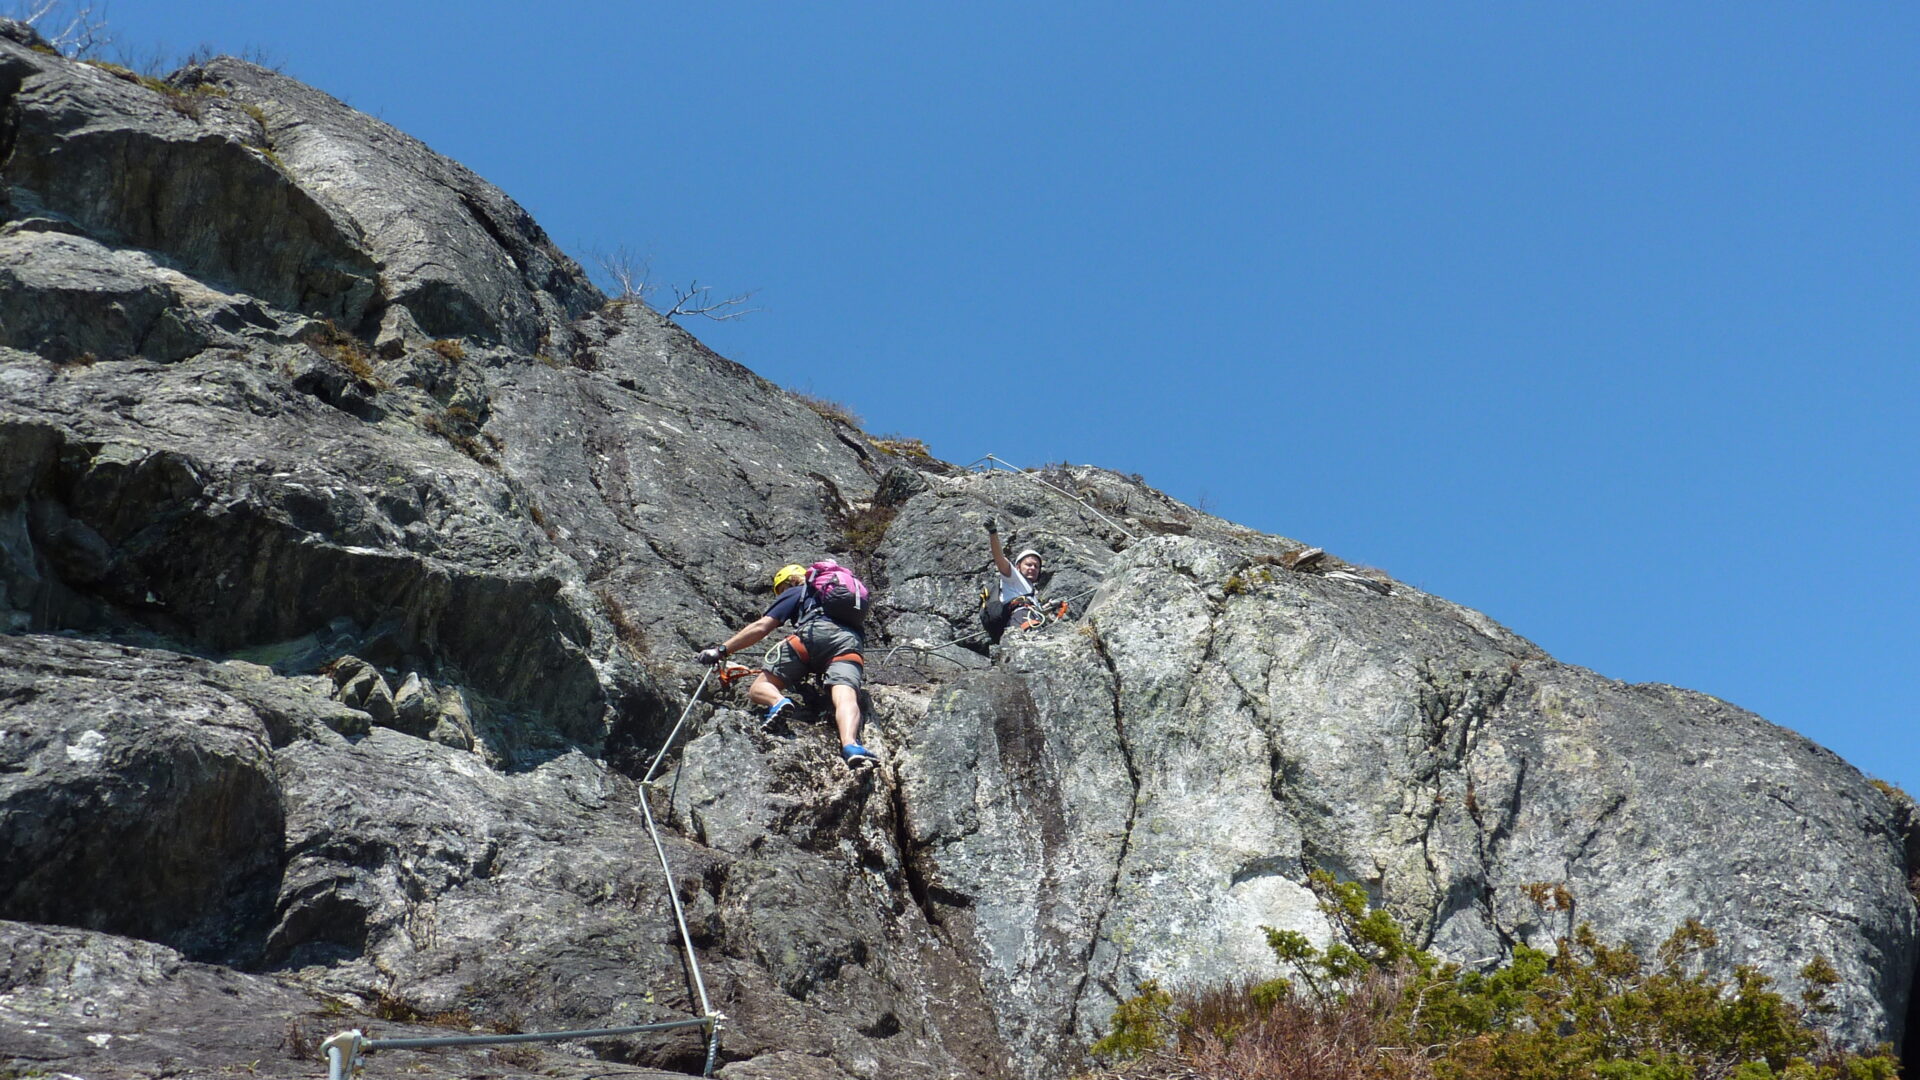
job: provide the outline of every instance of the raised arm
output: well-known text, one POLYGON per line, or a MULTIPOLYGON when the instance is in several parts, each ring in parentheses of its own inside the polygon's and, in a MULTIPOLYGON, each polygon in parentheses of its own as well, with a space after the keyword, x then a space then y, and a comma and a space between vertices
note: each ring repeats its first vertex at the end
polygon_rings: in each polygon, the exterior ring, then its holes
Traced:
POLYGON ((1009 577, 1012 573, 1012 567, 1003 550, 995 521, 990 518, 986 522, 986 529, 989 536, 991 554, 997 570, 1002 577, 1009 577))

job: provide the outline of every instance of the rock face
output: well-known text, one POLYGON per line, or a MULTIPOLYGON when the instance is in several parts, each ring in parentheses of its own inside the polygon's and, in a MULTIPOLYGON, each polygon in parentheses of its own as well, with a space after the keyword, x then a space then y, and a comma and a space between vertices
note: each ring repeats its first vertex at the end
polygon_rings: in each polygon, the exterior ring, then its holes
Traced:
MULTIPOLYGON (((50 55, 8 24, 0 49, 0 920, 0 1067, 118 1077, 221 1067, 314 1076, 316 1038, 353 1026, 388 1035, 620 1026, 699 1014, 668 891, 681 901, 712 1009, 726 1013, 717 1070, 725 1078, 1062 1076, 1140 978, 1201 982, 1267 970, 1261 924, 1325 933, 1302 881, 1316 867, 1359 881, 1450 957, 1490 961, 1582 922, 1644 944, 1693 916, 1721 932, 1725 964, 1754 963, 1794 989, 1800 965, 1822 953, 1843 973, 1835 1031, 1856 1042, 1902 1037, 1917 963, 1912 814, 1829 753, 1724 702, 1668 687, 1628 686, 1560 663, 1480 614, 1177 504, 1139 482, 1087 466, 1026 475, 961 470, 865 434, 719 356, 640 303, 608 303, 506 195, 400 133, 278 74, 224 58, 155 82, 50 55), (735 684, 708 691, 654 785, 638 783, 701 677, 690 655, 759 613, 775 567, 829 555, 856 567, 877 592, 867 648, 875 774, 849 776, 817 719, 762 731, 735 684), (988 649, 972 640, 990 516, 1016 545, 1041 547, 1065 617, 988 649), (1525 897, 1540 882, 1567 888, 1574 910, 1543 912, 1525 897), (642 822, 642 801, 664 825, 669 883, 642 822)), ((596 1057, 660 1075, 702 1070, 706 1043, 688 1030, 530 1048, 380 1052, 373 1071, 589 1075, 596 1057)))

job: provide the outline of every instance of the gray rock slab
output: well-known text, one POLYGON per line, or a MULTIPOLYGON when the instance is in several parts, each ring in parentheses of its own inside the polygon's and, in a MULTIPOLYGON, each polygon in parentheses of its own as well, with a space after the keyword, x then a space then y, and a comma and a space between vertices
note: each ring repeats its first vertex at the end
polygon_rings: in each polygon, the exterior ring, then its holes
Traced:
MULTIPOLYGON (((0 1067, 24 1075, 66 1075, 115 1080, 204 1072, 306 1080, 325 1075, 327 1064, 318 1044, 335 1033, 356 1029, 374 1038, 432 1038, 486 1034, 488 1030, 451 1016, 436 1025, 396 1022, 362 1010, 357 1001, 302 988, 286 977, 244 974, 225 967, 192 963, 161 945, 69 928, 0 921, 0 1067)), ((579 1043, 376 1052, 365 1058, 367 1075, 454 1077, 537 1075, 584 1080, 607 1072, 579 1043)), ((687 1073, 626 1066, 620 1072, 637 1080, 667 1080, 687 1073)))
POLYGON ((130 252, 116 252, 86 238, 45 232, 19 231, 0 235, 0 343, 43 354, 57 361, 144 356, 163 361, 177 360, 201 351, 215 339, 214 328, 189 314, 149 260, 130 252))
POLYGON ((212 959, 247 958, 257 937, 278 876, 284 821, 273 765, 268 720, 242 696, 220 686, 209 665, 182 657, 84 642, 0 636, 0 866, 0 917, 83 927, 162 941, 212 959))
POLYGON ((235 101, 37 52, 0 40, 0 77, 13 132, 3 169, 13 216, 45 214, 106 242, 158 253, 184 272, 254 296, 276 307, 355 325, 365 317, 376 290, 377 266, 353 221, 311 196, 283 170, 252 117, 235 101))
POLYGON ((358 251, 379 267, 383 300, 408 312, 416 333, 432 339, 463 338, 510 345, 524 352, 569 353, 570 322, 604 302, 576 263, 557 249, 528 214, 497 188, 387 124, 352 110, 328 94, 256 65, 223 57, 182 75, 191 85, 218 88, 254 115, 262 141, 298 190, 353 227, 358 251))

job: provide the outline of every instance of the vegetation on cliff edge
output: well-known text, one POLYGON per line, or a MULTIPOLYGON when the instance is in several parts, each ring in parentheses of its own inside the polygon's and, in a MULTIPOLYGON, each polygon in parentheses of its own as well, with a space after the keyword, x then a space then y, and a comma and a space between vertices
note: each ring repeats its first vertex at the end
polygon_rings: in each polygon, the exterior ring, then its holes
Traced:
MULTIPOLYGON (((1713 931, 1690 919, 1647 959, 1623 945, 1605 943, 1583 923, 1550 952, 1518 945, 1508 966, 1489 972, 1469 970, 1410 945, 1404 930, 1384 911, 1369 908, 1362 887, 1317 871, 1310 880, 1335 934, 1321 949, 1298 932, 1266 928, 1268 944, 1288 976, 1185 993, 1146 983, 1114 1012, 1111 1032, 1091 1048, 1110 1067, 1093 1078, 1143 1080, 1201 1077, 1308 1080, 1890 1080, 1899 1074, 1890 1047, 1865 1056, 1835 1046, 1808 1021, 1833 1010, 1825 996, 1838 977, 1825 957, 1817 957, 1800 971, 1806 987, 1791 1003, 1756 968, 1737 966, 1729 978, 1715 978, 1701 961, 1718 943, 1713 931)), ((1529 895, 1548 910, 1566 910, 1570 898, 1562 887, 1530 888, 1529 895)))

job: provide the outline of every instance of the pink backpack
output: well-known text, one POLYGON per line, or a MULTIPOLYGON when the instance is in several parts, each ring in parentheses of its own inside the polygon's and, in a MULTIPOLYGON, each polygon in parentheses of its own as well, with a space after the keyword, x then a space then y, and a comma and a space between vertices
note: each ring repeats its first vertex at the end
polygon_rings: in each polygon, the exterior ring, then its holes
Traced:
POLYGON ((839 624, 853 628, 862 628, 868 607, 869 590, 851 571, 832 560, 823 560, 813 564, 808 568, 806 580, 811 596, 822 611, 839 624))

